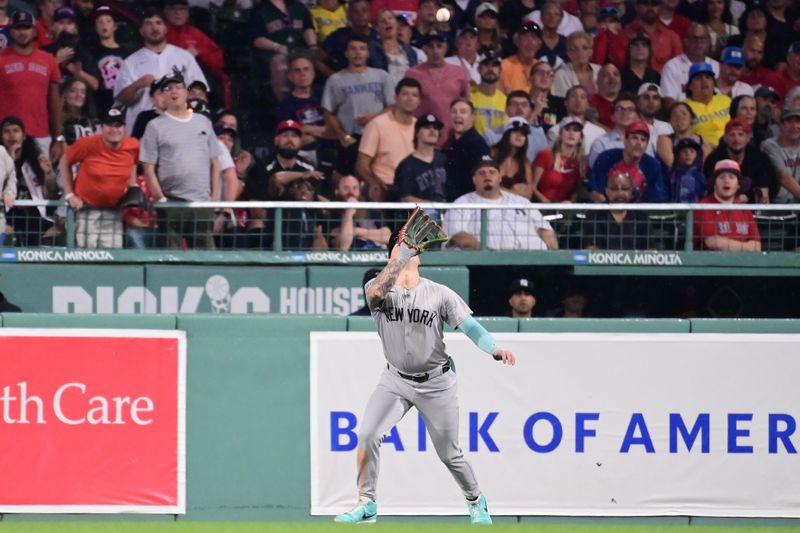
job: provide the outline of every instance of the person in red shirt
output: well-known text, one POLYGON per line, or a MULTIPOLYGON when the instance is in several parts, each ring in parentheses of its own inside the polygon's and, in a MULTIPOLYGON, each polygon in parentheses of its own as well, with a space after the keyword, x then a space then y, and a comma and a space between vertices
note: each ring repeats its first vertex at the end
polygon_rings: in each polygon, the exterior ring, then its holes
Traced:
POLYGON ((29 135, 35 138, 42 152, 49 153, 52 161, 58 160, 63 152, 64 146, 64 138, 62 134, 61 107, 59 86, 61 74, 56 59, 52 55, 37 48, 35 44, 35 20, 32 14, 26 11, 18 11, 13 14, 11 32, 12 46, 0 52, 0 100, 4 109, 13 111, 22 120, 29 135))
MULTIPOLYGON (((696 248, 705 250, 738 252, 743 251, 757 252, 761 251, 760 235, 752 213, 748 210, 699 210, 694 213, 694 231, 696 248)), ((711 179, 712 193, 701 200, 702 204, 731 204, 738 203, 737 196, 742 178, 740 166, 736 161, 726 159, 716 163, 711 179)))
POLYGON ((102 128, 100 134, 80 138, 70 146, 60 165, 60 172, 63 182, 64 198, 76 212, 76 245, 82 248, 122 248, 123 228, 121 211, 118 207, 128 187, 136 185, 136 165, 139 153, 139 143, 137 139, 125 136, 125 112, 117 107, 111 107, 102 118, 102 128), (72 167, 79 163, 77 177, 73 178, 72 167))
POLYGON ((610 130, 614 128, 613 113, 613 105, 621 90, 622 83, 620 71, 613 63, 606 63, 601 68, 597 77, 597 82, 598 92, 589 97, 590 107, 596 108, 598 115, 598 119, 601 125, 610 130))
POLYGON ((637 16, 625 29, 625 33, 629 38, 640 32, 644 33, 650 38, 652 45, 651 67, 659 73, 666 62, 672 58, 683 54, 683 44, 678 34, 668 28, 659 19, 659 8, 662 0, 636 0, 636 7, 637 16))
POLYGON ((559 123, 559 135, 552 148, 542 150, 537 156, 533 163, 533 201, 546 203, 555 202, 573 202, 577 199, 578 189, 585 175, 585 160, 583 136, 583 120, 574 116, 567 116, 559 123))
POLYGON ((617 9, 613 7, 606 7, 599 10, 597 17, 597 34, 594 40, 592 62, 598 64, 603 65, 607 63, 612 63, 619 69, 625 68, 627 62, 626 53, 629 43, 629 36, 623 32, 619 13, 617 9))

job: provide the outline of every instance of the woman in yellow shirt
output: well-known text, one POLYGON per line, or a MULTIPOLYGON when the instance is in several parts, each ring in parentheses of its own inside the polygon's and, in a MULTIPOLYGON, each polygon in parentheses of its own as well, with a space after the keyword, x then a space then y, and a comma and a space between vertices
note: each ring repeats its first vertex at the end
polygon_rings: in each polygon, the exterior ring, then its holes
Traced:
POLYGON ((692 126, 692 131, 716 147, 725 132, 725 126, 730 119, 731 97, 715 93, 715 75, 711 64, 702 62, 693 64, 689 71, 689 79, 686 89, 687 96, 685 101, 695 114, 692 126))

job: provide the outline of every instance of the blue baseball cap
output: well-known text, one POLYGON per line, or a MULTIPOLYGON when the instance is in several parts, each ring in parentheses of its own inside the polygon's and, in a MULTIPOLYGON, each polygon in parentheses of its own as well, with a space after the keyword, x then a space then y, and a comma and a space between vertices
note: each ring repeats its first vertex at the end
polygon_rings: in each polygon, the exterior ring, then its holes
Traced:
POLYGON ((688 76, 688 80, 691 81, 696 75, 705 74, 709 74, 715 78, 716 76, 712 65, 708 63, 704 62, 699 62, 691 65, 688 76))
POLYGON ((744 54, 743 50, 739 47, 733 46, 729 46, 724 49, 721 56, 722 63, 729 65, 734 65, 745 66, 745 61, 744 54))
POLYGON ((619 12, 616 8, 611 6, 607 6, 600 9, 597 14, 597 19, 602 20, 607 17, 611 17, 616 19, 618 21, 620 20, 620 16, 619 12))

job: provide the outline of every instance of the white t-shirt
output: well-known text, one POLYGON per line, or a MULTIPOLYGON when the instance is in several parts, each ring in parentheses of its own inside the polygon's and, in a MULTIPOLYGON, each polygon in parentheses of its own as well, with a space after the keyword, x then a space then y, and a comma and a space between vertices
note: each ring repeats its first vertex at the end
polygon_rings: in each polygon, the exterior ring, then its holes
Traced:
MULTIPOLYGON (((663 96, 678 101, 685 99, 685 87, 688 82, 688 75, 692 63, 685 53, 673 58, 666 62, 662 70, 661 77, 661 87, 663 96)), ((719 62, 707 56, 704 61, 711 64, 716 77, 719 77, 719 62)))
MULTIPOLYGON (((563 17, 557 29, 557 33, 566 37, 577 31, 584 31, 584 28, 579 18, 563 10, 563 17)), ((541 12, 540 10, 535 10, 524 17, 523 21, 528 20, 532 20, 542 27, 541 12)))

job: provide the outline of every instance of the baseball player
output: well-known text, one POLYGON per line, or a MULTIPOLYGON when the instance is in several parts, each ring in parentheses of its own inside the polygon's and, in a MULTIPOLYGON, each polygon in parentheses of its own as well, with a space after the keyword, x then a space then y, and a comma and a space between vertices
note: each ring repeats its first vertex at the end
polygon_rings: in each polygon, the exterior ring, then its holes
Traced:
POLYGON ((446 241, 447 235, 417 208, 402 229, 394 233, 389 241, 390 259, 378 276, 366 284, 367 302, 381 339, 387 364, 367 405, 360 428, 357 458, 359 502, 351 511, 336 516, 334 521, 342 523, 375 523, 377 516, 376 490, 379 468, 379 446, 393 426, 399 422, 412 406, 416 406, 424 420, 439 458, 450 471, 467 500, 471 524, 492 524, 487 503, 472 469, 464 457, 458 442, 459 414, 455 369, 443 342, 443 322, 462 330, 479 348, 505 364, 515 365, 515 356, 509 351, 499 348, 491 335, 472 317, 470 308, 452 289, 419 276, 419 255, 433 243, 446 241), (420 239, 419 223, 438 231, 431 240, 431 231, 420 239))

